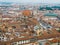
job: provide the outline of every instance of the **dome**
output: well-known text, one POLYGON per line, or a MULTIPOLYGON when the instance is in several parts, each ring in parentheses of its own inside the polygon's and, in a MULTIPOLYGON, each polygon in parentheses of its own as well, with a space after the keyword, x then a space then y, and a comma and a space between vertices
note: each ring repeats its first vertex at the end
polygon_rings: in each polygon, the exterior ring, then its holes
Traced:
POLYGON ((22 13, 24 16, 30 16, 31 14, 31 10, 23 10, 22 13))

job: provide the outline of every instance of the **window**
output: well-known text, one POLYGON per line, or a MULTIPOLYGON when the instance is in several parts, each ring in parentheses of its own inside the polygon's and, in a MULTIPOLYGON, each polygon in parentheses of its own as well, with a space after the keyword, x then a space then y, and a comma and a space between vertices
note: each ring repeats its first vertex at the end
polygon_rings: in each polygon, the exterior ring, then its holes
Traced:
POLYGON ((41 32, 38 34, 43 35, 43 33, 41 32))
POLYGON ((3 32, 1 30, 0 28, 0 32, 3 32))
POLYGON ((51 27, 46 27, 49 28, 51 27))
POLYGON ((42 45, 42 43, 39 43, 39 45, 42 45))
POLYGON ((1 41, 1 37, 0 39, 1 41))
POLYGON ((16 29, 16 27, 14 26, 11 27, 14 29, 16 29))
POLYGON ((5 27, 5 29, 8 29, 8 27, 5 27))
POLYGON ((47 33, 50 34, 49 30, 47 33))
POLYGON ((37 41, 37 38, 34 38, 30 39, 30 42, 34 42, 37 41))
POLYGON ((3 37, 2 39, 4 39, 3 37))
POLYGON ((6 45, 5 43, 4 45, 6 45))
POLYGON ((25 27, 28 28, 27 24, 25 27))
POLYGON ((33 33, 35 33, 35 31, 30 31, 33 33))
POLYGON ((49 34, 53 33, 49 30, 46 32, 49 34))

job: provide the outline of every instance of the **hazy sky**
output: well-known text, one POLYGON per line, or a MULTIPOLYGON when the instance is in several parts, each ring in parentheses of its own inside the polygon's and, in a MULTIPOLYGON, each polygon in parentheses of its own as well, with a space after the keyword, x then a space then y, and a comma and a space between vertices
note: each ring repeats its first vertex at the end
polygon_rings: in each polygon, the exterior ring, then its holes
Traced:
POLYGON ((31 2, 34 3, 60 3, 60 0, 0 0, 1 3, 2 1, 5 2, 14 2, 25 3, 31 2))

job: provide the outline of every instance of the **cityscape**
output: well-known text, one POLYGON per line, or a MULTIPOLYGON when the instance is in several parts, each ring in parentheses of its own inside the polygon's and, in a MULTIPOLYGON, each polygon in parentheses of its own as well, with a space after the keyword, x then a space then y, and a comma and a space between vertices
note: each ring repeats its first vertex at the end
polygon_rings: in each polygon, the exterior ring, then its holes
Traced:
POLYGON ((27 4, 23 3, 16 3, 10 2, 12 3, 6 2, 0 2, 0 45, 60 45, 60 4, 54 4, 40 3, 33 3, 35 4, 31 3, 25 3, 27 4))

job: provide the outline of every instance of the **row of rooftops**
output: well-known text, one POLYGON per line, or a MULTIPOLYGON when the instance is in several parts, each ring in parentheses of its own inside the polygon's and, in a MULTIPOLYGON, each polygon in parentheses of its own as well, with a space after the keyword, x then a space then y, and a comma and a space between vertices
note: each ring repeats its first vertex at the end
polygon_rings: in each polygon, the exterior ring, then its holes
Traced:
MULTIPOLYGON (((3 24, 3 26, 4 26, 4 25, 3 24)), ((17 25, 16 24, 16 26, 17 26, 17 25)), ((45 34, 46 34, 46 33, 45 32, 45 34)))
MULTIPOLYGON (((26 17, 27 16, 28 18, 23 18, 23 19, 19 20, 18 21, 16 20, 15 21, 13 19, 16 19, 16 18, 13 18, 12 20, 9 20, 7 21, 7 20, 5 20, 4 21, 3 20, 1 21, 2 23, 0 28, 1 28, 1 32, 3 32, 3 34, 5 34, 6 35, 6 37, 10 37, 8 38, 9 39, 8 41, 10 42, 11 41, 11 42, 20 41, 20 40, 27 40, 32 38, 36 38, 34 37, 35 36, 37 37, 37 39, 48 39, 48 38, 56 38, 56 37, 60 37, 60 33, 58 31, 55 30, 54 26, 51 25, 51 24, 46 23, 47 22, 41 19, 39 22, 37 19, 32 17, 31 18, 28 17, 30 16, 30 11, 28 10, 27 11, 26 10, 25 11, 23 11, 23 15, 26 17), (41 24, 41 28, 45 28, 45 27, 48 27, 49 28, 49 27, 53 27, 50 29, 51 30, 51 32, 50 31, 48 32, 49 29, 46 28, 46 29, 37 29, 36 31, 34 31, 34 28, 36 25, 40 25, 41 24), (42 30, 42 35, 41 36, 38 36, 37 32, 38 32, 38 30, 41 31, 42 30), (52 28, 54 28, 53 30, 52 28), (45 30, 43 31, 43 30, 45 30), (25 11, 26 11, 26 12, 25 11), (25 20, 24 20, 25 19, 25 20), (47 30, 46 30, 47 29, 47 30), (55 32, 54 32, 55 31, 55 32), (6 34, 7 33, 7 34, 6 34), (16 37, 16 38, 15 38, 16 37), (11 39, 12 38, 12 39, 11 39), (16 40, 15 40, 16 39, 16 40)), ((43 16, 44 18, 45 16, 50 17, 51 16, 51 17, 56 17, 57 16, 57 14, 55 14, 54 13, 52 14, 52 13, 49 13, 43 16)), ((57 25, 54 23, 57 26, 59 25, 59 23, 57 23, 58 25, 57 25)), ((18 18, 18 17, 17 18, 18 18)), ((38 17, 37 17, 38 18, 38 17)), ((49 20, 48 20, 49 21, 49 20)), ((1 33, 2 34, 2 33, 1 33)), ((40 34, 39 34, 40 35, 40 34)))

